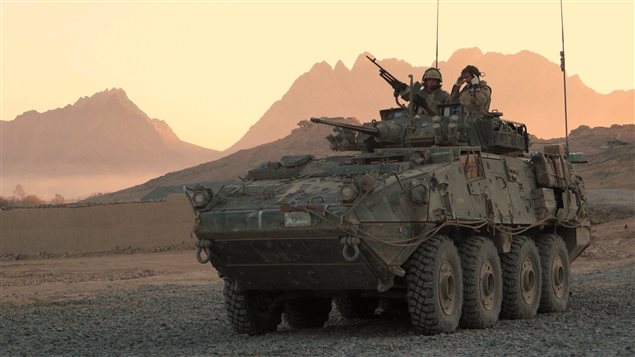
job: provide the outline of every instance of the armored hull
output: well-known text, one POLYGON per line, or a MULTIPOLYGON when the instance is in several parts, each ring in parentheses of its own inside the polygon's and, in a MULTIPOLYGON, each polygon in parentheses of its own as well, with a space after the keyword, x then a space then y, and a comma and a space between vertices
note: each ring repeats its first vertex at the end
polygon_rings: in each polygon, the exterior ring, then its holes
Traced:
POLYGON ((564 155, 559 152, 523 154, 528 145, 525 126, 495 117, 464 118, 450 107, 442 117, 409 116, 398 110, 382 112, 382 121, 358 126, 325 119, 313 120, 338 127, 330 139, 333 150, 362 150, 359 154, 316 159, 309 155, 284 157, 278 162, 270 162, 249 172, 241 181, 214 192, 202 186, 186 188, 197 217, 195 229, 199 262, 210 262, 225 281, 225 300, 230 321, 236 332, 254 334, 275 330, 283 314, 293 328, 321 326, 327 319, 332 299, 344 317, 372 316, 381 302, 382 310, 401 309, 417 330, 427 334, 453 331, 459 325, 477 328, 492 326, 500 317, 529 318, 541 311, 563 311, 567 306, 569 264, 590 244, 590 226, 586 214, 583 184, 564 155))

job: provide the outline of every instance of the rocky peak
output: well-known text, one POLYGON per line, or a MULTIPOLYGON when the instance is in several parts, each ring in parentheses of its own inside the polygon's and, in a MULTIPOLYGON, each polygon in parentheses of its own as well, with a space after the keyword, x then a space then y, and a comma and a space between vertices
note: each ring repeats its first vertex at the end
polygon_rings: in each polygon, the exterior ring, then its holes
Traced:
POLYGON ((165 121, 158 119, 152 118, 151 122, 155 129, 159 134, 162 139, 167 143, 177 143, 181 141, 165 121))

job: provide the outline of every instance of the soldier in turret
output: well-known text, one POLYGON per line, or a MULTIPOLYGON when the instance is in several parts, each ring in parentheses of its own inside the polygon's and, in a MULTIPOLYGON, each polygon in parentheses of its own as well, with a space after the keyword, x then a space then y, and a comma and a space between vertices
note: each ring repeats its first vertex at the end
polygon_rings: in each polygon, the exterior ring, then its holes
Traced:
POLYGON ((462 70, 461 74, 453 88, 450 97, 450 102, 459 102, 462 106, 463 112, 468 115, 475 114, 484 114, 488 113, 491 101, 491 95, 492 91, 485 81, 480 80, 482 73, 474 65, 468 65, 462 70), (461 89, 462 84, 466 85, 461 89))
MULTIPOLYGON (((431 116, 440 115, 439 105, 444 104, 449 102, 450 96, 448 92, 442 89, 442 76, 439 70, 436 68, 430 67, 424 73, 422 79, 423 85, 419 91, 415 95, 414 101, 418 108, 421 114, 426 114, 431 116)), ((409 100, 409 87, 401 93, 401 98, 405 100, 409 100)))

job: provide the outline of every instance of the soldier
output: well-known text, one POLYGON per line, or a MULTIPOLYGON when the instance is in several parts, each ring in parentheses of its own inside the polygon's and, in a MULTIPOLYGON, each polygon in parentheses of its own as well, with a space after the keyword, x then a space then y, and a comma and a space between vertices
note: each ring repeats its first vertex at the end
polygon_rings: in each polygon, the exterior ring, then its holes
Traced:
POLYGON ((491 100, 491 93, 492 91, 485 81, 480 80, 481 73, 478 68, 472 65, 468 65, 462 70, 461 74, 453 88, 450 97, 450 102, 459 102, 462 106, 464 113, 469 114, 484 114, 488 113, 491 100), (462 84, 467 84, 462 89, 461 88, 462 84))
MULTIPOLYGON (((450 97, 449 93, 441 89, 442 85, 442 76, 440 72, 437 68, 428 68, 424 73, 422 78, 423 86, 416 94, 414 101, 421 112, 432 116, 440 114, 438 106, 449 102, 450 97)), ((409 88, 400 94, 404 100, 409 100, 409 88)))

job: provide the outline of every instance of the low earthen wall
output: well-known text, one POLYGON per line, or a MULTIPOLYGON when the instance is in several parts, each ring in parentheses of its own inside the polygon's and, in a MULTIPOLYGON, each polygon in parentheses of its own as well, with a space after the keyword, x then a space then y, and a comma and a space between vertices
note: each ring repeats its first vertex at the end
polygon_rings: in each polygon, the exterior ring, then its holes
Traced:
POLYGON ((0 256, 13 255, 49 255, 78 254, 127 250, 153 250, 179 246, 194 246, 194 240, 189 236, 194 224, 194 215, 185 195, 169 196, 166 201, 94 205, 95 206, 71 207, 26 208, 4 210, 0 211, 0 256))

